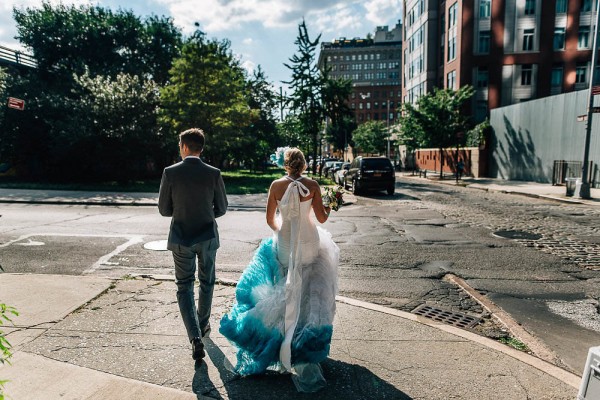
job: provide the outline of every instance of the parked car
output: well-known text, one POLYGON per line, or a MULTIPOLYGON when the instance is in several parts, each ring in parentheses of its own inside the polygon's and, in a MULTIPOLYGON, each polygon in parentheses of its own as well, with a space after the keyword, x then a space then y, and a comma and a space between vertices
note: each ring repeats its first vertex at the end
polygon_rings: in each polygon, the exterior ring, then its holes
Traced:
POLYGON ((332 180, 334 180, 334 175, 337 170, 342 166, 343 162, 341 161, 336 161, 332 163, 332 164, 327 170, 327 177, 331 179, 332 180))
POLYGON ((344 177, 347 172, 349 169, 350 163, 348 162, 343 162, 342 166, 334 173, 334 179, 333 177, 334 182, 341 186, 345 185, 344 184, 344 177))
POLYGON ((389 195, 393 195, 395 190, 395 174, 391 159, 384 157, 365 157, 359 156, 354 159, 351 164, 348 171, 344 177, 344 188, 351 189, 354 194, 369 190, 386 190, 389 195))
POLYGON ((334 162, 339 161, 338 159, 334 158, 325 158, 321 163, 320 175, 327 176, 327 172, 328 170, 334 162))

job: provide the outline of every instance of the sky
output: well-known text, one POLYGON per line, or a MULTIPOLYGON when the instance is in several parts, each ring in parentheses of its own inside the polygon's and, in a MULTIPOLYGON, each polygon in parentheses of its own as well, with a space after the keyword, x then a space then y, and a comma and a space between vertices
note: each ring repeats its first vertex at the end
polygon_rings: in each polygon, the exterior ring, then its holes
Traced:
MULTIPOLYGON (((244 67, 250 72, 260 65, 275 88, 287 86, 281 82, 290 80, 291 71, 283 65, 296 53, 297 47, 294 43, 298 33, 298 25, 305 19, 311 40, 321 34, 321 42, 329 42, 340 37, 363 37, 374 32, 377 26, 387 25, 391 30, 401 18, 401 0, 145 0, 95 0, 45 0, 53 4, 91 4, 115 10, 121 9, 130 10, 142 17, 152 15, 170 16, 185 35, 190 35, 195 29, 194 23, 198 22, 202 31, 210 38, 231 40, 231 50, 240 58, 244 67)), ((35 8, 41 6, 42 0, 1 0, 0 5, 0 45, 17 50, 25 50, 15 38, 16 28, 12 13, 13 8, 35 8)))

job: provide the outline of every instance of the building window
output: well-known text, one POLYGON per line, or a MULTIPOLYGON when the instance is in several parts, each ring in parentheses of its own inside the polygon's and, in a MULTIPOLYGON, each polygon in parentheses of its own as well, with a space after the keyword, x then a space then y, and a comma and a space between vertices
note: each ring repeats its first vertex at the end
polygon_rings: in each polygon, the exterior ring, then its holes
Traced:
POLYGON ((449 38, 448 43, 448 56, 447 60, 450 61, 455 59, 456 57, 456 37, 451 37, 453 38, 449 38))
POLYGON ((578 41, 578 49, 584 49, 589 48, 590 26, 580 26, 579 28, 578 41))
POLYGON ((455 88, 456 74, 456 70, 452 71, 447 74, 447 88, 450 89, 454 90, 455 88))
POLYGON ((484 54, 485 54, 489 53, 490 49, 490 31, 488 30, 486 31, 480 31, 479 34, 478 52, 484 54))
POLYGON ((479 17, 482 18, 489 18, 491 15, 491 0, 480 0, 479 7, 479 17))
POLYGON ((448 28, 450 28, 456 25, 457 23, 457 3, 454 3, 453 5, 449 7, 448 12, 448 28))
POLYGON ((524 86, 528 86, 532 84, 532 65, 530 64, 523 64, 521 67, 521 85, 524 86))
POLYGON ((486 67, 478 67, 477 70, 477 87, 480 88, 487 88, 488 86, 489 77, 488 68, 486 67))
POLYGON ((488 111, 488 107, 487 100, 478 100, 476 103, 476 112, 475 112, 477 120, 483 120, 487 117, 488 111))
POLYGON ((553 46, 554 50, 563 50, 565 47, 565 28, 561 27, 556 27, 554 33, 554 37, 553 46))
POLYGON ((577 63, 576 68, 576 83, 586 83, 587 63, 577 63))
POLYGON ((524 11, 525 15, 535 15, 536 1, 534 0, 525 0, 525 7, 524 11))
POLYGON ((551 82, 551 86, 562 86, 563 82, 563 67, 561 66, 556 66, 552 68, 551 82))
POLYGON ((582 12, 590 12, 592 9, 592 0, 582 0, 581 11, 582 12))
POLYGON ((556 13, 558 14, 562 14, 567 12, 567 0, 557 0, 556 3, 556 13))
POLYGON ((534 35, 534 29, 525 29, 524 31, 523 42, 523 46, 522 50, 525 51, 532 51, 533 49, 534 35))

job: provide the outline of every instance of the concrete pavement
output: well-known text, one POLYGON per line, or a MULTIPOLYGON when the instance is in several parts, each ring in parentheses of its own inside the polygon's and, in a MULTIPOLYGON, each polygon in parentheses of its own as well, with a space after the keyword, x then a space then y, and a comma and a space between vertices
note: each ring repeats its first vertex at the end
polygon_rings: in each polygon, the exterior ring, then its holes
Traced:
MULTIPOLYGON (((4 391, 14 399, 177 399, 181 398, 250 399, 290 398, 343 399, 575 399, 581 378, 537 358, 471 332, 408 313, 339 296, 330 356, 322 365, 329 386, 317 394, 305 395, 297 393, 289 377, 273 374, 241 379, 230 372, 230 365, 235 362, 235 351, 216 329, 221 316, 229 310, 234 300, 234 282, 220 281, 216 288, 211 338, 207 340, 207 356, 204 363, 194 364, 177 308, 174 282, 162 278, 112 279, 92 276, 0 274, 0 302, 15 306, 21 314, 14 318, 15 326, 5 325, 1 327, 14 347, 13 365, 0 365, 0 380, 9 379, 4 391)), ((156 205, 157 195, 153 193, 124 194, 0 189, 0 202, 136 205, 156 205)), ((483 190, 494 190, 571 202, 580 200, 561 195, 565 188, 530 183, 464 179, 462 185, 483 190)), ((265 195, 229 196, 232 208, 264 208, 265 195)), ((592 189, 593 200, 585 200, 585 204, 600 205, 600 190, 592 189)), ((439 183, 455 184, 448 180, 439 183)))
POLYGON ((13 319, 16 326, 3 328, 14 347, 13 365, 0 366, 0 378, 9 380, 4 390, 14 399, 185 399, 189 398, 240 399, 448 399, 575 399, 580 378, 544 361, 473 333, 408 313, 338 296, 333 339, 329 358, 322 365, 329 386, 312 396, 297 393, 289 376, 272 374, 241 379, 230 372, 230 365, 235 362, 234 350, 216 328, 221 317, 232 305, 235 290, 229 281, 217 284, 212 320, 213 332, 206 341, 207 355, 205 362, 195 365, 178 312, 173 282, 151 279, 112 280, 101 277, 17 274, 0 274, 1 301, 16 306, 21 314, 13 319))

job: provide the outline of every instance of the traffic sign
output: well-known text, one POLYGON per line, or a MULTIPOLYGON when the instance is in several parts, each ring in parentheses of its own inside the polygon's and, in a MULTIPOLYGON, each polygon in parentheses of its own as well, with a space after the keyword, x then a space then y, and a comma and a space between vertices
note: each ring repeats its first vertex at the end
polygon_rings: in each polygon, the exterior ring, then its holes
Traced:
POLYGON ((600 107, 592 107, 592 112, 595 113, 600 113, 600 107))
POLYGON ((25 101, 21 99, 10 97, 8 99, 8 107, 11 108, 18 110, 24 110, 25 105, 25 101))

